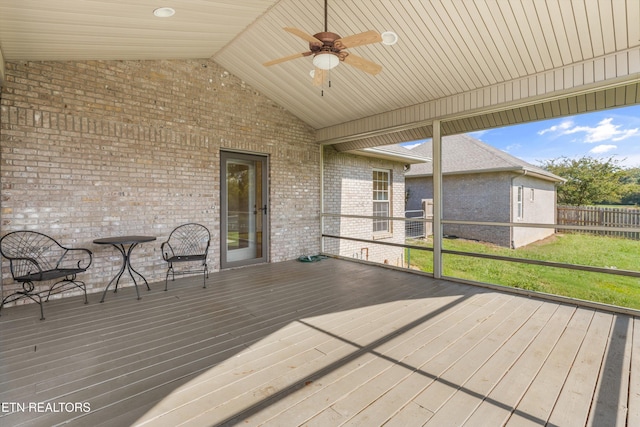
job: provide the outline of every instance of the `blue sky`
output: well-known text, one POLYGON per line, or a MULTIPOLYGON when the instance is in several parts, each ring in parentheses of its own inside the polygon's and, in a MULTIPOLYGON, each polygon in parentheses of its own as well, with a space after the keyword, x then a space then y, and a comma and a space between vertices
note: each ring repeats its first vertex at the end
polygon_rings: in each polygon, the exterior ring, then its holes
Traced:
POLYGON ((640 167, 640 106, 627 107, 519 125, 473 132, 469 135, 530 163, 537 165, 544 161, 561 157, 576 158, 584 156, 607 159, 611 157, 619 160, 622 167, 640 167))

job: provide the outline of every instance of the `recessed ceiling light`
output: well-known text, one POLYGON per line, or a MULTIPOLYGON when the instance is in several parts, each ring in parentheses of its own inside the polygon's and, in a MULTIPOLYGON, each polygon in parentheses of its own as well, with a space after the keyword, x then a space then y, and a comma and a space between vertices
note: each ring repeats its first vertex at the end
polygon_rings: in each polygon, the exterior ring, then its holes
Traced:
POLYGON ((382 43, 389 46, 396 44, 398 40, 398 36, 395 32, 387 31, 381 34, 382 39, 382 43))
POLYGON ((175 14, 175 10, 173 8, 167 7, 162 7, 154 10, 153 13, 156 17, 159 17, 164 18, 173 16, 175 14))

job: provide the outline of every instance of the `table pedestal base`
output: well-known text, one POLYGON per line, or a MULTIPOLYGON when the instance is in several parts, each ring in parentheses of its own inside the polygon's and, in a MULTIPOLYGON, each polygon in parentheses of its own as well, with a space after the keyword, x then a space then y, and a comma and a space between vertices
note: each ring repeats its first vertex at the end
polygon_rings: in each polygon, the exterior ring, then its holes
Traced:
POLYGON ((148 291, 150 290, 148 283, 144 277, 131 266, 130 261, 130 256, 133 249, 139 243, 131 243, 128 249, 125 248, 125 244, 112 244, 121 254, 123 258, 123 262, 120 271, 111 280, 105 289, 102 296, 101 303, 104 302, 106 294, 110 286, 115 282, 114 294, 117 292, 119 281, 126 269, 127 270, 134 283, 138 300, 141 299, 136 279, 134 274, 144 281, 148 291))

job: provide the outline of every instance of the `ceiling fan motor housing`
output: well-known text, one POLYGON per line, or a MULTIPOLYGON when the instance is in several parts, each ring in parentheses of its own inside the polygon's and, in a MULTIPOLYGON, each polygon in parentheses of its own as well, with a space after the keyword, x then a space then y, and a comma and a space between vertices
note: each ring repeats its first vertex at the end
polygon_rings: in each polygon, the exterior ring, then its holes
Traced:
POLYGON ((336 43, 337 40, 341 39, 341 36, 335 33, 329 32, 321 32, 313 35, 313 37, 317 39, 323 43, 322 45, 315 43, 310 43, 309 47, 311 51, 314 55, 321 53, 331 53, 339 57, 341 61, 349 54, 346 52, 341 52, 341 50, 345 48, 345 46, 341 46, 339 41, 336 43))

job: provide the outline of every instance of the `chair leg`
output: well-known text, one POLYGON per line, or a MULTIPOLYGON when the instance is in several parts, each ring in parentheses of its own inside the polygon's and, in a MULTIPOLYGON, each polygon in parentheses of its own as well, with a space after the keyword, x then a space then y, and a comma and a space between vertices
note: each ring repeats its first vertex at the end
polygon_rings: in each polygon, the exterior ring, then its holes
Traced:
POLYGON ((65 279, 55 283, 49 289, 45 302, 49 301, 50 297, 57 285, 61 285, 60 288, 61 288, 67 284, 72 284, 83 291, 85 300, 84 304, 88 304, 88 299, 86 289, 86 285, 84 282, 75 280, 75 274, 73 279, 65 278, 65 279))
POLYGON ((40 306, 41 317, 40 320, 45 320, 44 314, 43 311, 43 302, 40 293, 39 293, 32 294, 24 294, 23 297, 29 298, 40 306), (35 295, 38 297, 38 301, 32 296, 35 295))
POLYGON ((165 291, 169 290, 168 289, 168 277, 171 272, 172 275, 172 281, 175 280, 175 275, 173 272, 173 267, 170 265, 167 271, 165 279, 165 291))
POLYGON ((81 288, 84 292, 84 300, 85 298, 84 304, 88 304, 88 300, 87 296, 86 285, 84 282, 76 282, 82 284, 81 288))
POLYGON ((45 302, 48 302, 52 293, 56 287, 58 285, 62 285, 59 287, 62 287, 67 283, 72 281, 66 280, 62 280, 60 281, 55 283, 49 288, 45 302))
POLYGON ((37 295, 38 295, 39 302, 36 302, 39 304, 41 313, 41 317, 40 320, 45 320, 44 314, 43 311, 43 306, 41 297, 38 293, 37 295))
POLYGON ((12 295, 8 296, 1 301, 0 306, 0 314, 1 316, 1 311, 6 301, 6 300, 12 295))
POLYGON ((11 298, 10 302, 16 301, 23 298, 28 298, 30 299, 40 306, 41 317, 40 320, 45 320, 43 309, 43 305, 41 296, 37 293, 32 295, 33 294, 28 294, 24 292, 18 292, 8 296, 1 301, 0 306, 0 312, 7 301, 11 298), (33 295, 37 296, 39 298, 36 300, 33 295))
POLYGON ((207 279, 209 275, 208 274, 208 269, 206 264, 205 263, 203 274, 203 288, 206 288, 206 279, 207 279))

